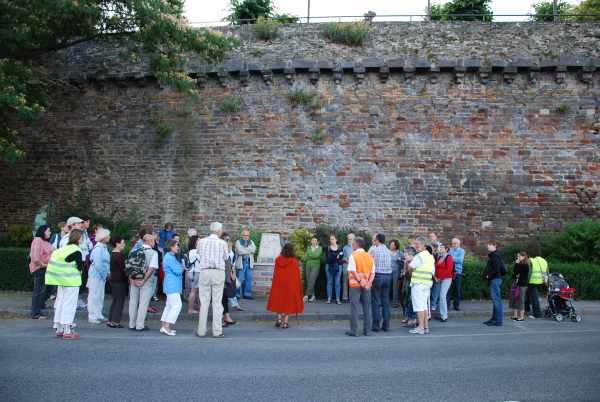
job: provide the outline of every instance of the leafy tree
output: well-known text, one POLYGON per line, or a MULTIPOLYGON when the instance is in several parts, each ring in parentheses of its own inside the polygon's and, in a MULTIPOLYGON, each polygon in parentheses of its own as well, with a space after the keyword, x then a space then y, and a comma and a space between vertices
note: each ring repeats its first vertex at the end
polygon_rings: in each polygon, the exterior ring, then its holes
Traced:
POLYGON ((600 21, 600 0, 584 0, 578 5, 574 7, 574 14, 591 15, 591 16, 576 17, 577 21, 589 22, 594 21, 600 21))
MULTIPOLYGON (((547 0, 537 3, 533 4, 535 14, 530 17, 531 21, 542 22, 551 22, 554 20, 553 13, 553 0, 547 0)), ((559 1, 557 4, 557 8, 558 16, 570 14, 574 14, 574 9, 570 4, 565 1, 559 1)))
POLYGON ((230 13, 226 18, 226 20, 233 24, 238 24, 236 25, 254 23, 259 17, 268 18, 266 19, 273 17, 274 7, 271 0, 231 0, 230 5, 230 13))
POLYGON ((299 21, 299 17, 285 13, 277 14, 272 0, 231 0, 229 9, 230 13, 224 20, 236 25, 249 24, 255 24, 260 18, 265 19, 271 19, 279 23, 285 24, 296 23, 299 21))
POLYGON ((493 19, 493 14, 489 5, 492 0, 453 0, 444 4, 431 6, 430 17, 431 20, 440 21, 480 21, 491 22, 493 19))
POLYGON ((0 158, 11 163, 25 154, 20 145, 20 127, 34 122, 42 116, 52 99, 53 89, 62 83, 51 80, 44 72, 41 61, 55 52, 86 41, 116 40, 127 46, 130 59, 135 61, 142 52, 150 58, 152 71, 161 84, 172 86, 190 96, 198 96, 194 83, 187 75, 185 53, 192 52, 207 60, 219 61, 228 49, 235 45, 235 41, 211 30, 191 27, 184 18, 184 0, 0 0, 0 158))

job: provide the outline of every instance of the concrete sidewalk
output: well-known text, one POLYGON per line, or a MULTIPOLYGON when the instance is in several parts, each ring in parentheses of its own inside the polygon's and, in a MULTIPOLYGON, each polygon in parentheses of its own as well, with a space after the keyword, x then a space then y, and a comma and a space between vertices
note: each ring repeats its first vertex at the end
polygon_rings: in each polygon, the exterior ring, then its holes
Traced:
MULTIPOLYGON (((347 304, 338 305, 334 304, 327 304, 321 300, 316 302, 305 304, 305 312, 298 317, 302 320, 313 321, 348 320, 351 307, 347 304)), ((0 317, 30 318, 31 292, 0 291, 0 317)), ((234 320, 249 321, 274 320, 275 314, 266 311, 266 299, 257 299, 253 300, 242 300, 242 306, 245 311, 230 311, 234 320)), ((449 319, 489 317, 491 313, 491 302, 484 300, 466 300, 461 303, 461 311, 449 311, 449 319)), ((600 301, 576 301, 575 306, 579 314, 586 315, 600 315, 600 301)), ((148 320, 159 320, 165 303, 163 295, 159 302, 151 302, 151 305, 159 308, 159 313, 148 313, 148 320)), ((184 302, 179 320, 197 320, 197 314, 187 314, 187 303, 184 302)), ((392 319, 402 318, 401 308, 392 308, 392 319)), ((110 295, 106 295, 104 312, 107 315, 111 300, 110 295)), ((77 319, 87 319, 87 311, 77 311, 77 319)), ((127 321, 127 302, 124 309, 123 323, 127 321)), ((505 315, 509 315, 508 302, 505 300, 505 315)), ((545 300, 541 300, 540 306, 545 307, 545 300)), ((47 312, 52 315, 52 309, 47 312)), ((84 295, 84 299, 88 296, 84 295)))

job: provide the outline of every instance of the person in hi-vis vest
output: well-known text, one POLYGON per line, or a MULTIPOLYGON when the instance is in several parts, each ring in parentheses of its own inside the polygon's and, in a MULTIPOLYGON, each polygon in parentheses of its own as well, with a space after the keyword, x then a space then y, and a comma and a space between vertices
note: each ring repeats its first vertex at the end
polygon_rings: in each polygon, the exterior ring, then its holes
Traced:
POLYGON ((79 334, 72 332, 72 328, 78 302, 79 289, 82 283, 81 272, 84 266, 83 256, 80 245, 83 240, 83 231, 78 229, 73 229, 70 233, 67 245, 56 250, 51 254, 47 268, 45 278, 45 283, 49 285, 54 285, 58 286, 55 304, 54 327, 56 330, 56 336, 67 340, 79 339, 79 334))
POLYGON ((414 246, 417 252, 415 256, 408 255, 406 258, 409 263, 408 269, 411 274, 411 298, 413 309, 417 314, 418 323, 417 327, 408 332, 421 335, 429 333, 428 321, 430 292, 433 284, 433 279, 435 264, 434 257, 426 250, 426 240, 422 237, 418 237, 414 242, 414 246))
POLYGON ((529 258, 530 268, 530 272, 529 283, 527 287, 525 306, 525 313, 529 314, 530 318, 542 318, 542 313, 539 301, 539 291, 541 286, 544 285, 547 279, 548 269, 548 264, 546 260, 540 256, 529 258))

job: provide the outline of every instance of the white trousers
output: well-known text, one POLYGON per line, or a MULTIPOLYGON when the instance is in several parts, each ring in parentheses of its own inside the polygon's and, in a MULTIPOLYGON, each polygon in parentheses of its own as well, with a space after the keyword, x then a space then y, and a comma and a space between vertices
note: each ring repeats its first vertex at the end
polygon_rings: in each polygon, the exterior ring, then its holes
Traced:
POLYGON ((88 278, 87 284, 88 292, 87 306, 88 312, 88 320, 104 320, 105 318, 102 313, 103 305, 104 307, 105 291, 105 280, 100 279, 96 278, 88 278))
POLYGON ((207 331, 208 311, 212 299, 212 332, 213 336, 218 336, 222 334, 222 322, 223 308, 222 301, 225 279, 225 271, 216 269, 206 269, 201 272, 199 279, 199 296, 201 305, 199 316, 198 335, 205 336, 207 331))
POLYGON ((76 311, 79 292, 79 287, 70 287, 58 286, 57 291, 57 296, 55 302, 54 327, 60 330, 66 325, 72 325, 74 320, 76 311))
POLYGON ((182 306, 181 298, 179 293, 172 293, 167 295, 166 304, 161 317, 161 321, 171 324, 175 324, 180 313, 182 306))
POLYGON ((411 286, 411 299, 414 311, 417 312, 429 311, 429 300, 431 287, 423 284, 415 284, 411 286))

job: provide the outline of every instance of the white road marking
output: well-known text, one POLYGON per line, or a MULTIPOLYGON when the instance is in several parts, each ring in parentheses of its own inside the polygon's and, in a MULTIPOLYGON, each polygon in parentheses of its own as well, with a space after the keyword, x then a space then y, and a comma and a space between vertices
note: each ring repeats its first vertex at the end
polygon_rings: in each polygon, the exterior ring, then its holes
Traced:
MULTIPOLYGON (((145 333, 152 336, 136 336, 132 334, 131 336, 106 336, 91 334, 86 334, 84 329, 81 339, 101 339, 108 340, 112 339, 144 341, 161 339, 166 342, 178 339, 186 340, 221 342, 246 340, 244 341, 279 342, 283 342, 328 341, 334 339, 338 340, 343 339, 350 342, 363 341, 376 341, 384 339, 388 340, 409 338, 417 340, 426 340, 432 338, 457 338, 503 336, 522 336, 522 332, 495 332, 471 334, 444 334, 412 335, 407 333, 400 335, 375 335, 368 337, 361 336, 357 338, 353 338, 343 335, 343 331, 336 330, 334 334, 339 334, 338 336, 320 337, 260 337, 238 336, 226 336, 225 338, 213 339, 210 335, 204 338, 200 338, 194 335, 192 330, 184 332, 183 330, 175 337, 167 337, 159 334, 159 332, 151 333, 145 333)), ((565 334, 600 333, 600 329, 596 330, 565 330, 557 331, 553 330, 545 331, 529 331, 528 334, 546 334, 551 333, 554 335, 565 334)), ((53 335, 33 335, 18 333, 20 334, 0 334, 0 338, 15 338, 52 339, 53 335)), ((54 337, 58 342, 63 340, 54 337)))

